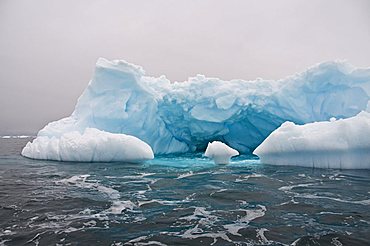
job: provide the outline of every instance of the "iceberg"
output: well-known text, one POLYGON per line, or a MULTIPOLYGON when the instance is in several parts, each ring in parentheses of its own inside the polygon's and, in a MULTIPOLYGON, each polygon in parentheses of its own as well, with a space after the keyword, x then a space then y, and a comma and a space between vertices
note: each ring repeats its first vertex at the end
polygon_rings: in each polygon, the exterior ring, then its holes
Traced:
POLYGON ((235 79, 229 81, 197 75, 183 82, 170 82, 165 76, 155 77, 146 76, 142 67, 120 60, 109 61, 101 57, 97 62, 94 75, 78 101, 74 111, 71 116, 48 124, 38 133, 38 137, 59 138, 66 133, 75 132, 83 133, 87 128, 94 128, 111 133, 132 135, 149 144, 156 154, 165 154, 204 151, 209 141, 221 141, 242 153, 250 153, 273 131, 286 121, 290 121, 300 124, 337 118, 346 118, 354 116, 367 108, 370 92, 370 69, 358 69, 344 62, 325 62, 312 67, 301 73, 279 80, 269 80, 259 79, 248 81, 235 79))
POLYGON ((370 113, 364 111, 355 116, 347 119, 341 119, 337 120, 333 118, 330 121, 309 123, 304 125, 297 125, 291 122, 285 122, 265 139, 262 144, 255 149, 254 154, 258 155, 262 163, 278 165, 292 165, 319 168, 359 169, 370 169, 370 113))
POLYGON ((213 141, 212 143, 208 143, 208 145, 204 155, 209 158, 213 159, 216 165, 217 164, 227 164, 231 161, 230 160, 231 157, 239 155, 239 152, 236 150, 219 141, 213 141))
POLYGON ((76 131, 67 132, 58 137, 39 136, 24 147, 21 154, 26 157, 37 159, 78 162, 134 162, 132 163, 140 162, 154 158, 153 151, 149 145, 135 137, 123 134, 115 134, 102 131, 92 128, 86 128, 82 134, 76 131))

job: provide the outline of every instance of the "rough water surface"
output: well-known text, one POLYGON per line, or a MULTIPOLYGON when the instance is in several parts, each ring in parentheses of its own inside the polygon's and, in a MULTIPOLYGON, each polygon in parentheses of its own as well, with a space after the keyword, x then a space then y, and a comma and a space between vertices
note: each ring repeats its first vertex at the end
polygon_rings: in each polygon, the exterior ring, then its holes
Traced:
POLYGON ((143 164, 113 163, 74 163, 30 160, 19 155, 21 148, 31 139, 23 138, 2 138, 0 144, 0 245, 176 245, 370 245, 370 170, 358 170, 315 169, 299 167, 272 166, 260 164, 257 158, 250 156, 242 156, 234 159, 230 165, 217 165, 200 154, 160 157, 143 164))

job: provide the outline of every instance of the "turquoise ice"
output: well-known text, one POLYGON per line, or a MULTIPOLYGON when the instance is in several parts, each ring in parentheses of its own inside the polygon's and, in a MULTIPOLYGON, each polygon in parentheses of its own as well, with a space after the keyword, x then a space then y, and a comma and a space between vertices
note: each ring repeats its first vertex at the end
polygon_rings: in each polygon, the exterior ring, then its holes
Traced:
POLYGON ((171 82, 164 76, 156 78, 147 76, 142 68, 122 60, 109 61, 101 57, 97 62, 93 77, 78 101, 72 116, 48 124, 38 135, 58 138, 64 133, 74 131, 83 132, 87 128, 95 128, 113 133, 122 133, 137 137, 150 145, 155 154, 181 153, 204 150, 209 142, 219 140, 242 153, 251 153, 268 135, 285 121, 289 121, 299 124, 328 120, 332 117, 339 118, 352 117, 368 107, 370 91, 370 69, 358 69, 344 62, 327 62, 316 65, 301 73, 279 80, 271 80, 257 79, 253 81, 237 80, 226 81, 216 78, 208 78, 202 75, 198 75, 183 82, 171 82))

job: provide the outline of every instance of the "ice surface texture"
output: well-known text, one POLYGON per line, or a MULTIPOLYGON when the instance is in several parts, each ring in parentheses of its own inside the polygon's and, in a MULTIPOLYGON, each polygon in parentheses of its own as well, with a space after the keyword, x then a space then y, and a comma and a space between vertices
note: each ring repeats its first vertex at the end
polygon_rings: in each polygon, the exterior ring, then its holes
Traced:
POLYGON ((370 113, 366 112, 361 112, 356 116, 346 119, 335 120, 331 118, 331 121, 310 123, 303 125, 297 125, 291 122, 285 122, 266 139, 254 152, 260 158, 262 163, 280 165, 296 165, 309 167, 324 168, 359 169, 370 169, 370 113))
POLYGON ((209 143, 205 152, 205 156, 211 158, 215 163, 216 164, 227 164, 231 161, 230 160, 231 157, 239 155, 239 152, 236 150, 231 148, 225 144, 221 142, 217 141, 213 141, 212 143, 209 143))
POLYGON ((61 161, 97 162, 112 162, 116 161, 133 162, 140 162, 154 158, 153 152, 150 146, 136 137, 130 136, 123 134, 114 134, 102 131, 92 128, 87 128, 81 135, 78 131, 67 132, 58 137, 39 136, 31 143, 29 141, 22 151, 22 155, 30 158, 61 161))
POLYGON ((310 68, 306 71, 281 80, 267 80, 259 79, 252 81, 237 80, 225 81, 215 78, 209 78, 199 75, 184 82, 171 82, 163 76, 156 78, 145 76, 144 70, 140 67, 121 60, 110 61, 100 58, 97 62, 94 76, 79 99, 75 109, 71 116, 48 124, 37 136, 58 137, 72 131, 84 132, 85 128, 95 128, 109 132, 133 135, 148 143, 156 154, 180 153, 198 150, 204 151, 210 141, 218 140, 243 153, 250 153, 274 130, 287 120, 300 124, 317 121, 325 121, 332 117, 347 118, 355 115, 367 108, 370 92, 370 69, 357 69, 344 62, 329 62, 320 64, 310 68))

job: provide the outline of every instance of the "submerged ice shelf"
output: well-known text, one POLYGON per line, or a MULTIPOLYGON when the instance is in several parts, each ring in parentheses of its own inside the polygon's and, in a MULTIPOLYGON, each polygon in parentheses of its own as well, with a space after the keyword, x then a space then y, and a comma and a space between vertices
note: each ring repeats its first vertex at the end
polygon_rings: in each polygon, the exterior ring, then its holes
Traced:
POLYGON ((370 91, 370 69, 358 69, 344 62, 328 62, 316 65, 301 73, 277 81, 259 79, 252 81, 237 80, 225 81, 215 78, 208 78, 202 75, 198 75, 184 82, 171 82, 163 76, 156 78, 147 76, 141 67, 119 60, 110 61, 100 58, 97 62, 94 76, 79 99, 71 116, 48 124, 38 134, 38 138, 44 137, 60 139, 66 133, 76 131, 82 134, 86 128, 94 128, 113 133, 121 133, 134 136, 149 144, 156 154, 184 153, 199 150, 204 151, 209 141, 219 140, 242 153, 250 153, 273 131, 286 121, 290 121, 300 124, 311 122, 328 120, 332 117, 341 118, 352 117, 368 107, 370 91))

